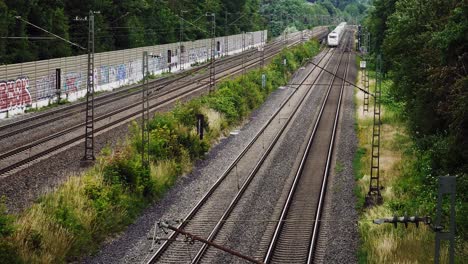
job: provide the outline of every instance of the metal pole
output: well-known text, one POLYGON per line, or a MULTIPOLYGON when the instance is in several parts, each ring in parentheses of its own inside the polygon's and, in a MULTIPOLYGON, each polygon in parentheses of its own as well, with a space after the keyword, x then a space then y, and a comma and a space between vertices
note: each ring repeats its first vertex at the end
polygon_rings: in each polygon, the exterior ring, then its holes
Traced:
POLYGON ((449 240, 449 263, 451 264, 455 263, 455 230, 456 226, 455 219, 455 209, 456 187, 456 177, 452 176, 446 176, 444 177, 439 177, 439 186, 437 204, 437 212, 435 226, 436 233, 435 250, 435 256, 434 260, 435 264, 440 263, 440 254, 441 240, 449 240), (446 194, 450 195, 449 229, 447 233, 442 226, 443 202, 445 193, 446 194))
POLYGON ((143 55, 142 69, 143 75, 142 101, 142 149, 141 153, 142 159, 142 166, 148 173, 150 169, 149 154, 149 139, 150 141, 149 134, 150 134, 149 129, 149 87, 149 80, 148 76, 149 70, 149 65, 148 52, 144 50, 143 55))
POLYGON ((85 161, 95 161, 94 150, 94 58, 95 44, 94 39, 95 35, 94 20, 94 12, 90 10, 89 17, 88 47, 88 56, 87 79, 86 110, 85 140, 85 153, 83 159, 85 161))
POLYGON ((265 34, 265 30, 262 30, 261 33, 261 42, 260 46, 261 52, 261 68, 264 69, 265 61, 265 51, 264 42, 265 34))
POLYGON ((248 256, 242 254, 238 252, 228 248, 221 246, 210 241, 197 236, 185 231, 172 226, 166 223, 159 223, 159 226, 162 227, 167 228, 173 231, 181 234, 189 238, 194 241, 199 241, 208 245, 214 247, 230 254, 241 258, 251 262, 261 264, 264 263, 260 261, 248 256))
POLYGON ((367 205, 379 204, 383 203, 382 202, 380 179, 380 155, 381 113, 381 93, 382 71, 382 62, 381 55, 379 55, 376 62, 376 82, 374 96, 374 117, 372 137, 371 154, 371 169, 370 176, 369 189, 368 193, 366 197, 366 201, 367 205))
POLYGON ((229 51, 228 46, 229 46, 228 33, 228 13, 226 10, 225 15, 225 35, 224 39, 225 43, 224 47, 225 51, 225 56, 228 56, 229 55, 229 51))
MULTIPOLYGON (((184 60, 182 52, 182 43, 184 39, 184 19, 180 19, 180 30, 179 47, 179 68, 180 70, 184 70, 184 60)), ((183 14, 184 13, 188 11, 183 10, 182 9, 180 17, 182 18, 183 14)), ((185 53, 185 49, 184 47, 184 51, 185 53)))
POLYGON ((242 56, 241 54, 242 58, 242 75, 244 78, 245 72, 245 57, 244 53, 245 49, 245 32, 243 32, 242 35, 242 56))
POLYGON ((215 13, 212 13, 208 15, 212 17, 212 30, 211 35, 212 33, 211 46, 211 56, 210 75, 210 83, 209 92, 213 92, 215 88, 216 78, 215 60, 216 52, 216 22, 215 17, 216 19, 215 13))

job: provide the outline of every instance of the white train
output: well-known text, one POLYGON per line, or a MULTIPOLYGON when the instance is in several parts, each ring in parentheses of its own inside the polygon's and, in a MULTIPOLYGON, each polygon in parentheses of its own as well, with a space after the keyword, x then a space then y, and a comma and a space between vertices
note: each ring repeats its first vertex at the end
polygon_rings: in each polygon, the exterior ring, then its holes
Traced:
POLYGON ((327 40, 329 48, 330 47, 337 47, 339 44, 343 35, 345 30, 346 22, 342 22, 330 33, 329 34, 327 40))

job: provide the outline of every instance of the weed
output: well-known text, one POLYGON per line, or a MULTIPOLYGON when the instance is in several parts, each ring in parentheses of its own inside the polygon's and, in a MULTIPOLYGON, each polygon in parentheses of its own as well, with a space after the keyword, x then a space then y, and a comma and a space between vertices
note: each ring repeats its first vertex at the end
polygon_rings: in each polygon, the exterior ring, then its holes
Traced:
MULTIPOLYGON (((358 254, 359 263, 428 263, 433 261, 434 233, 427 226, 417 229, 412 226, 405 230, 400 227, 396 229, 389 225, 372 225, 372 219, 406 214, 431 215, 435 208, 437 184, 437 178, 431 175, 432 164, 430 162, 432 153, 440 153, 444 151, 424 152, 420 151, 412 138, 407 133, 405 117, 401 113, 404 106, 399 104, 395 104, 391 92, 391 82, 383 81, 382 103, 381 150, 380 154, 381 182, 385 187, 382 193, 385 204, 362 210, 362 205, 368 188, 370 165, 370 157, 372 134, 372 121, 370 117, 357 112, 357 124, 356 129, 359 141, 359 147, 353 161, 354 172, 358 183, 355 191, 359 203, 356 207, 362 211, 359 227, 361 238, 361 244, 358 254)), ((459 240, 459 256, 466 255, 467 241, 459 240)), ((442 257, 444 262, 447 257, 447 247, 444 247, 442 257)), ((463 206, 458 204, 457 210, 463 211, 463 206)), ((457 221, 463 223, 463 217, 458 217, 457 221)), ((356 104, 361 103, 356 95, 355 100, 356 104)), ((442 151, 445 144, 441 144, 442 151)))
POLYGON ((335 172, 338 174, 344 171, 344 166, 342 162, 338 161, 337 160, 335 167, 335 172))

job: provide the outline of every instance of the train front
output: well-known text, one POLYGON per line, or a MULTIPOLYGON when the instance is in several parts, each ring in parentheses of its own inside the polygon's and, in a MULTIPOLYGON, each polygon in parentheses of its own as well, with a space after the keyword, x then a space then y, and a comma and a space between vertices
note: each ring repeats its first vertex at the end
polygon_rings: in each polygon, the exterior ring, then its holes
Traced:
POLYGON ((334 47, 338 46, 339 41, 339 37, 337 33, 336 35, 336 32, 332 31, 334 32, 331 32, 328 36, 327 40, 329 48, 330 47, 334 47))

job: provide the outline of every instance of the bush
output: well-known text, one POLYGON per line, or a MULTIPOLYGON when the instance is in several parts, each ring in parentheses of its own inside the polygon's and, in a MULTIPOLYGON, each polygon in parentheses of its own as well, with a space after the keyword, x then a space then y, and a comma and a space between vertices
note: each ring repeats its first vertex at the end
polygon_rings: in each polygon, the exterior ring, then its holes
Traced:
POLYGON ((288 77, 304 60, 305 48, 295 48, 290 52, 283 53, 291 60, 285 68, 277 57, 274 61, 280 64, 271 64, 262 71, 258 70, 250 72, 244 76, 223 82, 218 85, 219 89, 209 95, 183 104, 179 103, 171 112, 157 114, 149 121, 150 139, 149 153, 151 170, 147 171, 142 167, 141 153, 142 147, 141 130, 135 121, 130 128, 131 134, 127 143, 115 151, 105 148, 94 167, 82 177, 72 177, 55 191, 45 196, 17 219, 17 230, 12 224, 12 218, 0 212, 0 259, 9 263, 20 263, 20 256, 28 263, 42 263, 76 261, 81 254, 93 252, 109 234, 120 231, 134 219, 148 203, 163 195, 176 181, 179 175, 189 172, 194 161, 202 157, 209 150, 210 146, 227 126, 240 123, 249 113, 263 103, 269 93, 277 87, 286 83, 288 77), (204 140, 200 140, 196 132, 196 114, 205 113, 206 120, 205 129, 209 132, 204 140), (267 74, 266 90, 261 87, 261 73, 267 74))
POLYGON ((11 242, 11 235, 15 232, 15 228, 13 224, 14 218, 7 214, 6 207, 4 203, 4 197, 0 202, 0 258, 3 263, 10 263, 14 264, 19 263, 23 263, 17 252, 17 247, 11 242))

